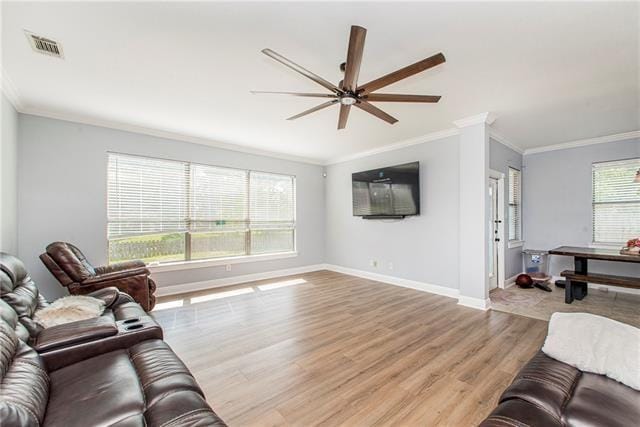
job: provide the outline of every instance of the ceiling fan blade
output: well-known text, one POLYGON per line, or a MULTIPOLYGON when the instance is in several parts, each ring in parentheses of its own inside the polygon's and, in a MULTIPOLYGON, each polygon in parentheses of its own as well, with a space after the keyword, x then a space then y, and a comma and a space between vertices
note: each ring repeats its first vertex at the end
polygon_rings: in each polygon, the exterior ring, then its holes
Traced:
POLYGON ((383 94, 372 93, 362 97, 367 101, 374 102, 408 102, 431 103, 437 103, 441 98, 441 96, 421 95, 390 94, 383 94))
POLYGON ((437 54, 408 66, 391 73, 358 87, 358 93, 365 95, 370 93, 376 90, 411 76, 421 72, 445 62, 446 60, 442 53, 437 54))
POLYGON ((340 89, 330 82, 326 80, 306 69, 298 65, 270 49, 263 49, 261 52, 297 72, 314 81, 324 87, 336 93, 337 95, 341 93, 340 89))
POLYGON ((360 101, 353 105, 391 124, 395 124, 398 120, 376 107, 364 100, 358 100, 360 101))
POLYGON ((338 102, 337 98, 334 100, 328 101, 324 103, 310 109, 309 109, 291 117, 287 118, 287 120, 294 120, 301 117, 320 110, 330 106, 338 102))
POLYGON ((337 98, 336 94, 331 94, 309 93, 286 92, 268 91, 249 91, 253 94, 269 94, 284 95, 288 95, 304 97, 309 97, 330 98, 337 98))
POLYGON ((346 126, 351 106, 352 105, 347 105, 341 104, 340 108, 338 125, 338 129, 344 129, 346 126))
POLYGON ((357 81, 363 56, 363 52, 366 34, 366 29, 358 26, 352 26, 350 36, 348 48, 344 79, 341 87, 343 91, 355 91, 357 87, 357 81))

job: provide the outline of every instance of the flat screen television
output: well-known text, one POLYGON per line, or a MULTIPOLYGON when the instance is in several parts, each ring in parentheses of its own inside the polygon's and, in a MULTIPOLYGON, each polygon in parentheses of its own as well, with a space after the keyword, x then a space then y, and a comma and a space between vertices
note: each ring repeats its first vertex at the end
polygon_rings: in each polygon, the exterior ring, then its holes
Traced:
POLYGON ((369 219, 378 218, 399 218, 420 214, 419 163, 419 161, 405 164, 359 172, 352 174, 352 193, 353 215, 369 219))

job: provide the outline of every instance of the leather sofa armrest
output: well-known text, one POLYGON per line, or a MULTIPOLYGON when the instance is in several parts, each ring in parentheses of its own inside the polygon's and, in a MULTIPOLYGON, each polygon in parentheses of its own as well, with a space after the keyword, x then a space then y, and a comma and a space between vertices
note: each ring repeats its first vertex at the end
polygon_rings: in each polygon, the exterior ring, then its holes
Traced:
POLYGON ((94 268, 96 275, 101 275, 126 270, 142 269, 142 268, 146 269, 146 265, 143 261, 139 260, 134 260, 130 261, 127 261, 94 268))
POLYGON ((113 319, 108 316, 101 316, 95 318, 87 319, 55 326, 43 329, 37 336, 34 341, 32 347, 40 353, 44 353, 53 350, 89 341, 97 340, 118 334, 118 328, 113 319))
POLYGON ((117 271, 102 274, 91 277, 81 282, 81 286, 88 285, 93 285, 104 282, 126 278, 141 275, 147 276, 149 274, 149 270, 145 267, 143 268, 139 268, 127 270, 117 271))
POLYGON ((110 308, 118 299, 120 295, 119 290, 115 287, 111 286, 107 287, 85 294, 88 296, 102 300, 105 304, 105 308, 110 308))

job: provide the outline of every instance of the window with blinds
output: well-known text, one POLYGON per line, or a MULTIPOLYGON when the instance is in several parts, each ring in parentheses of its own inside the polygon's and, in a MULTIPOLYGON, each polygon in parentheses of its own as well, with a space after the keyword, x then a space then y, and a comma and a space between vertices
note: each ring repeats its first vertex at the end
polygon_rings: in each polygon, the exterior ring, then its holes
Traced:
POLYGON ((108 157, 108 233, 110 263, 139 258, 147 262, 173 262, 295 251, 295 176, 290 176, 226 168, 190 163, 111 153, 108 157))
POLYGON ((522 218, 521 205, 521 171, 510 167, 509 169, 508 186, 509 191, 508 204, 508 217, 509 239, 511 241, 518 241, 522 240, 521 231, 521 222, 522 218))
POLYGON ((640 236, 640 183, 635 182, 636 173, 640 168, 640 158, 635 159, 596 163, 592 164, 593 203, 592 207, 593 223, 593 243, 620 245, 630 239, 640 236))

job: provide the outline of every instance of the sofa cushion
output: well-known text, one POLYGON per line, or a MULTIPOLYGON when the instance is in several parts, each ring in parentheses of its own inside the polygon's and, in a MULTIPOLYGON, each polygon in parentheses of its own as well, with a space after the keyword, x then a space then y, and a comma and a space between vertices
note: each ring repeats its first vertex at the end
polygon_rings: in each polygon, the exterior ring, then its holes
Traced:
POLYGON ((51 395, 45 418, 44 425, 64 426, 71 427, 77 426, 106 425, 112 424, 144 412, 145 404, 144 395, 138 379, 137 373, 132 364, 127 350, 120 350, 94 357, 68 366, 50 373, 51 383, 51 395))
POLYGON ((640 422, 640 393, 621 383, 602 375, 589 373, 583 373, 564 411, 564 420, 566 425, 587 426, 601 425, 611 427, 620 427, 636 425, 640 422))
POLYGON ((513 382, 504 392, 500 400, 502 401, 519 398, 547 412, 557 420, 561 420, 563 409, 570 397, 576 382, 582 374, 578 369, 548 357, 543 352, 538 352, 517 375, 513 382))
POLYGON ((32 319, 36 310, 47 306, 47 302, 39 293, 38 289, 33 281, 28 274, 22 262, 14 256, 4 253, 0 253, 0 295, 3 300, 14 309, 18 316, 19 320, 29 332, 30 336, 34 337, 39 333, 42 328, 32 319))
POLYGON ((25 426, 40 425, 44 416, 49 394, 49 378, 37 353, 18 338, 12 328, 0 319, 0 424, 8 426, 25 426))
POLYGON ((226 425, 212 410, 201 395, 193 391, 183 390, 163 395, 162 398, 155 400, 149 407, 145 414, 146 421, 148 426, 177 427, 189 426, 192 427, 226 427, 226 425))
POLYGON ((0 320, 5 322, 9 327, 13 329, 16 334, 18 338, 27 343, 30 337, 29 331, 25 328, 23 324, 19 322, 18 316, 14 309, 5 302, 4 300, 0 299, 0 320))
POLYGON ((163 340, 148 340, 134 346, 129 351, 130 358, 137 373, 142 387, 144 391, 147 405, 151 406, 165 395, 181 390, 191 391, 201 393, 200 389, 192 375, 183 363, 163 340))

